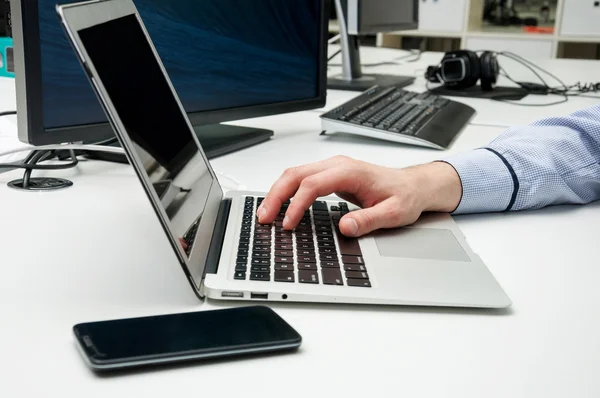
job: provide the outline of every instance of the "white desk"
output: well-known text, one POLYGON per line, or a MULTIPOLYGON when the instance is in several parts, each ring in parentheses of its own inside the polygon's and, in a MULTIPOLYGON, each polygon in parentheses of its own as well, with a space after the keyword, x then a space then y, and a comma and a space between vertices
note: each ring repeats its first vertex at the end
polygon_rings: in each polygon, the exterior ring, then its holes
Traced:
MULTIPOLYGON (((83 162, 79 168, 52 174, 71 178, 75 185, 67 190, 48 193, 17 192, 6 187, 6 182, 21 175, 17 172, 0 174, 0 319, 0 397, 181 397, 186 396, 255 397, 475 397, 597 397, 600 393, 600 318, 598 314, 600 270, 597 253, 600 206, 562 207, 524 213, 461 216, 456 218, 472 246, 479 253, 515 303, 510 310, 501 312, 466 310, 335 305, 276 304, 271 306, 303 334, 303 343, 299 353, 188 366, 99 378, 86 368, 74 346, 70 328, 77 322, 144 315, 223 308, 233 305, 213 301, 199 302, 191 290, 132 171, 127 166, 98 162, 83 162)), ((343 136, 321 137, 317 112, 304 112, 241 122, 277 131, 273 141, 212 161, 214 168, 257 190, 266 190, 285 167, 342 154, 394 167, 428 161, 443 154, 437 151, 343 136)), ((460 151, 483 145, 502 131, 500 127, 468 126, 450 151, 460 151)))

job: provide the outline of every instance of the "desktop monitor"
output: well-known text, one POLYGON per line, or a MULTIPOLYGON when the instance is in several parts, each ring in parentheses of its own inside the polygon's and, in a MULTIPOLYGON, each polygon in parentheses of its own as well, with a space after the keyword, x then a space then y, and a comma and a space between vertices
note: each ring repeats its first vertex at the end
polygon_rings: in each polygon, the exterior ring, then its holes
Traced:
POLYGON ((400 87, 408 85, 414 82, 414 77, 382 74, 363 74, 361 68, 359 35, 373 34, 413 29, 418 28, 418 0, 333 0, 339 26, 342 55, 342 74, 328 77, 328 87, 332 89, 363 91, 375 85, 387 86, 394 85, 400 87))
MULTIPOLYGON (((223 122, 324 107, 326 94, 326 52, 328 9, 324 0, 133 0, 140 14, 209 158, 266 140, 273 134, 269 131, 219 124, 223 122)), ((114 134, 98 101, 65 35, 55 11, 56 0, 12 0, 19 137, 21 141, 36 145, 76 142, 95 143, 114 140, 114 134)), ((148 114, 149 118, 161 117, 148 114)))

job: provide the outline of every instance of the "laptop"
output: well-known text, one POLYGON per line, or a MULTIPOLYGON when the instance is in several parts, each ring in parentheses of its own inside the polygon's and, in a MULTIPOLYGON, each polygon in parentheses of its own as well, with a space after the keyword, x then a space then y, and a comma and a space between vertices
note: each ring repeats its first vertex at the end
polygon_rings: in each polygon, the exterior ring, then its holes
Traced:
POLYGON ((225 195, 198 140, 132 0, 93 0, 57 6, 57 12, 76 53, 133 168, 196 295, 202 299, 271 301, 500 308, 511 306, 511 301, 482 260, 473 252, 452 217, 446 214, 427 214, 412 226, 375 232, 360 238, 346 238, 336 229, 340 218, 357 208, 353 205, 335 198, 319 198, 306 212, 299 226, 293 231, 284 231, 281 226, 286 203, 273 225, 262 225, 257 222, 256 211, 266 193, 247 191, 229 192, 225 195), (166 181, 178 190, 166 200, 154 189, 166 181))

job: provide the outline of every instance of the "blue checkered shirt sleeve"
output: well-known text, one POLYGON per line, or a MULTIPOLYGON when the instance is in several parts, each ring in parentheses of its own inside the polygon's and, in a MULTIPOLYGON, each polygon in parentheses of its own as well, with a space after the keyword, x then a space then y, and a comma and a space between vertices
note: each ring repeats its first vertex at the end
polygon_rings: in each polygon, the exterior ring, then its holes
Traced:
POLYGON ((459 206, 455 209, 454 214, 534 209, 557 204, 585 204, 600 198, 600 103, 564 117, 553 117, 539 120, 527 126, 509 128, 487 146, 465 153, 452 155, 441 160, 453 165, 460 177, 463 187, 463 193, 459 206))

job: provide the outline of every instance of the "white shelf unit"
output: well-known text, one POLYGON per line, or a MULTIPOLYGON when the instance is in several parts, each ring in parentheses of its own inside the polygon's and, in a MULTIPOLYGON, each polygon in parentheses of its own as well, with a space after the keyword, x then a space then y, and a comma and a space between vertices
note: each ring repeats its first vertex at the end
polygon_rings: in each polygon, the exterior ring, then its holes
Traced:
POLYGON ((600 0, 557 0, 550 17, 555 20, 553 33, 528 33, 517 27, 502 27, 487 25, 482 22, 483 18, 484 0, 420 0, 419 20, 420 28, 416 30, 392 32, 377 35, 377 46, 400 47, 403 37, 413 37, 452 42, 455 47, 474 50, 487 49, 500 51, 509 50, 528 58, 569 58, 600 59, 600 0))

